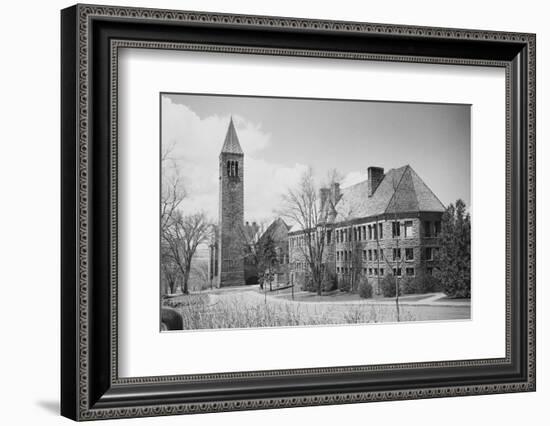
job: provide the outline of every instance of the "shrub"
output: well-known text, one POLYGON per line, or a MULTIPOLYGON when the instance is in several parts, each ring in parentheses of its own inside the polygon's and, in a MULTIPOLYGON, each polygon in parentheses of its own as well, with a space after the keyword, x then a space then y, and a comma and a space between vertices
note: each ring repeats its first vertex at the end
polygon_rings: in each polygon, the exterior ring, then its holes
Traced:
POLYGON ((373 287, 371 283, 369 283, 367 279, 362 279, 359 283, 359 296, 362 298, 372 298, 373 294, 373 287))
POLYGON ((421 270, 414 278, 410 277, 406 277, 401 281, 400 286, 404 294, 421 294, 433 292, 441 291, 441 283, 437 278, 422 271, 421 270))
POLYGON ((303 290, 311 292, 316 292, 317 290, 317 288, 312 279, 310 276, 306 275, 304 278, 303 290))
POLYGON ((426 273, 422 271, 417 277, 418 284, 417 285, 418 292, 422 293, 442 291, 441 281, 434 276, 426 273))
MULTIPOLYGON (((395 297, 396 295, 395 277, 389 274, 384 276, 384 277, 380 282, 381 290, 384 297, 395 297)), ((397 280, 401 282, 401 279, 397 280)), ((401 290, 400 293, 401 295, 401 290)))
POLYGON ((417 288, 417 282, 418 280, 414 277, 408 276, 404 276, 400 281, 400 288, 403 294, 414 294, 418 293, 417 288))
POLYGON ((323 277, 322 284, 322 288, 324 292, 327 292, 335 290, 338 286, 336 276, 332 274, 328 273, 325 273, 323 277))
POLYGON ((338 289, 341 291, 346 292, 350 291, 351 288, 350 279, 349 275, 342 275, 338 280, 338 289))

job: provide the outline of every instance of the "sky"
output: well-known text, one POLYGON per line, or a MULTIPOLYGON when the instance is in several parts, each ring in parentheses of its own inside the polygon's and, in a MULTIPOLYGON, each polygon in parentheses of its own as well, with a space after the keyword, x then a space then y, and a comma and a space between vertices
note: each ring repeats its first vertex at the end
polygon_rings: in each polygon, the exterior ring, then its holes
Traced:
POLYGON ((267 222, 274 218, 283 193, 296 185, 301 175, 310 167, 320 183, 331 169, 336 169, 342 177, 341 186, 345 187, 364 180, 369 166, 378 166, 388 170, 409 164, 446 206, 460 198, 470 207, 470 105, 278 98, 225 96, 186 94, 161 94, 161 139, 162 149, 170 148, 170 163, 163 168, 163 177, 177 170, 183 180, 187 197, 182 207, 187 212, 205 211, 213 221, 218 217, 218 160, 229 122, 232 116, 244 155, 245 221, 267 222))

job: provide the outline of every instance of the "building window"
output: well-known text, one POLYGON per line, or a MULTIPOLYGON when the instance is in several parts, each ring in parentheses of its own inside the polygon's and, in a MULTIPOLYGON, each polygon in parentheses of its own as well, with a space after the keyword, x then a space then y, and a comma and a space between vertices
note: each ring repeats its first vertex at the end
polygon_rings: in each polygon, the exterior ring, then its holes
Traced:
POLYGON ((413 231, 413 222, 411 221, 405 221, 404 224, 404 234, 405 238, 410 237, 412 237, 413 231))
POLYGON ((406 248, 405 251, 405 258, 407 261, 411 261, 414 260, 414 252, 412 248, 406 248))
POLYGON ((372 251, 370 248, 368 251, 368 260, 371 261, 372 261, 373 257, 372 259, 372 251))
POLYGON ((340 267, 337 267, 336 269, 338 274, 340 274, 340 267))
POLYGON ((331 230, 327 230, 326 236, 327 240, 327 244, 331 244, 332 235, 332 231, 331 230))
POLYGON ((363 240, 366 240, 367 239, 366 230, 366 226, 362 226, 363 240))
POLYGON ((384 276, 384 268, 380 268, 380 275, 383 276, 384 276))
POLYGON ((433 260, 433 252, 434 252, 433 248, 429 247, 428 246, 425 250, 425 259, 428 260, 433 260))
POLYGON ((373 271, 372 268, 369 268, 368 271, 368 275, 371 276, 373 275, 373 271))
POLYGON ((424 236, 427 237, 431 237, 431 222, 429 221, 425 221, 424 224, 424 236))
POLYGON ((400 222, 396 221, 397 222, 392 222, 392 237, 395 238, 400 236, 400 222))
POLYGON ((406 275, 409 276, 414 276, 414 268, 410 267, 409 267, 407 268, 406 269, 406 275))
POLYGON ((433 276, 433 267, 427 267, 426 270, 427 274, 431 276, 432 274, 433 276))
POLYGON ((378 259, 378 250, 374 249, 373 252, 374 260, 377 261, 378 259))
POLYGON ((393 268, 393 275, 396 276, 401 276, 401 268, 393 268))
POLYGON ((383 250, 381 247, 379 254, 379 258, 380 260, 384 260, 384 257, 383 250))
POLYGON ((372 227, 371 225, 368 225, 368 236, 369 240, 372 240, 373 236, 372 227))
POLYGON ((363 260, 367 260, 367 252, 368 251, 364 250, 362 252, 362 258, 363 260))
POLYGON ((383 239, 383 224, 381 223, 377 226, 379 226, 379 238, 382 239, 383 239))
POLYGON ((435 236, 439 236, 439 235, 441 232, 441 223, 440 221, 436 221, 435 223, 434 221, 434 230, 435 236))
POLYGON ((378 233, 376 224, 371 227, 373 227, 374 235, 374 239, 377 240, 378 240, 378 233))
POLYGON ((394 248, 393 251, 393 259, 394 261, 402 259, 401 258, 401 249, 399 248, 394 248))
POLYGON ((378 276, 378 269, 376 268, 374 268, 374 275, 377 276, 378 276))
POLYGON ((363 268, 363 275, 366 275, 367 273, 367 268, 363 268))

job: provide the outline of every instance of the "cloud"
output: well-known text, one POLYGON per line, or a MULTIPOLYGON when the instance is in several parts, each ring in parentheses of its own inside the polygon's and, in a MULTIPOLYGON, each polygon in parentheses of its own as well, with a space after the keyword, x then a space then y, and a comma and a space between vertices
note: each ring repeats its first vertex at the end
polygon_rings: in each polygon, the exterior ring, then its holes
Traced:
MULTIPOLYGON (((211 219, 216 220, 218 216, 218 194, 219 155, 225 136, 230 117, 215 115, 201 118, 187 106, 172 101, 167 95, 162 100, 162 149, 169 149, 169 166, 173 163, 183 180, 187 195, 182 207, 187 212, 205 211, 211 219)), ((235 125, 241 146, 245 154, 244 161, 245 221, 265 221, 274 218, 274 212, 279 207, 281 195, 287 188, 295 185, 308 166, 301 164, 285 165, 274 163, 262 156, 262 152, 271 145, 271 135, 263 130, 261 123, 254 123, 241 116, 233 116, 235 125)), ((173 173, 174 168, 164 167, 163 176, 173 173)))
POLYGON ((348 187, 353 185, 364 181, 367 180, 368 176, 367 171, 351 171, 345 175, 340 184, 342 188, 348 187))

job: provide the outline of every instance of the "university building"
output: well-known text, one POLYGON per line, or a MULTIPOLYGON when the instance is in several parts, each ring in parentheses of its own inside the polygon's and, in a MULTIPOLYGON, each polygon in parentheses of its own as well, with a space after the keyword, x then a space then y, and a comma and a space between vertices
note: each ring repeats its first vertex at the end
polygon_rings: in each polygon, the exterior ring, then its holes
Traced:
MULTIPOLYGON (((334 183, 328 188, 320 188, 319 201, 326 221, 319 226, 324 234, 323 268, 328 276, 340 282, 353 274, 368 278, 378 292, 378 279, 388 274, 400 276, 414 276, 421 271, 429 274, 433 273, 435 252, 438 248, 438 236, 441 230, 441 218, 445 208, 436 196, 410 166, 406 165, 386 172, 380 167, 368 167, 367 180, 346 188, 340 188, 339 183, 334 183)), ((256 229, 256 224, 244 223, 244 155, 233 122, 231 118, 219 157, 219 219, 210 247, 209 276, 215 286, 220 287, 242 285, 254 283, 257 272, 246 260, 244 246, 248 234, 252 235, 256 229)), ((289 226, 279 217, 264 232, 275 240, 280 258, 278 275, 280 280, 297 286, 308 279, 309 267, 304 253, 305 245, 304 230, 289 226)))
MULTIPOLYGON (((319 197, 327 222, 322 227, 324 234, 324 250, 323 257, 327 273, 339 282, 354 274, 368 278, 379 293, 379 279, 388 274, 413 277, 421 271, 429 274, 433 273, 435 252, 438 248, 438 236, 441 230, 441 218, 445 208, 435 195, 410 166, 407 165, 384 173, 384 169, 377 167, 368 167, 367 180, 341 190, 339 183, 333 183, 330 188, 321 188, 319 197)), ((304 254, 305 235, 302 229, 290 229, 289 236, 290 281, 296 283, 306 281, 309 270, 304 254)))

